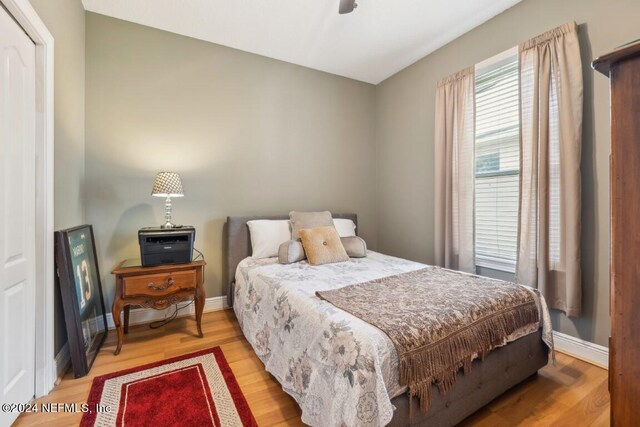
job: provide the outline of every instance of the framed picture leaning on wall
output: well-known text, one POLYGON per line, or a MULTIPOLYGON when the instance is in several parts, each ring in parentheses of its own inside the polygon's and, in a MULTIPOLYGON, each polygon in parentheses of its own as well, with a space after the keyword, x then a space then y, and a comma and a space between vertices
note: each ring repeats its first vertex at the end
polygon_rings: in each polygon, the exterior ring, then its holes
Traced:
POLYGON ((69 345, 74 374, 76 378, 84 376, 88 373, 107 334, 107 323, 92 226, 88 224, 55 232, 55 248, 56 270, 61 293, 69 345))

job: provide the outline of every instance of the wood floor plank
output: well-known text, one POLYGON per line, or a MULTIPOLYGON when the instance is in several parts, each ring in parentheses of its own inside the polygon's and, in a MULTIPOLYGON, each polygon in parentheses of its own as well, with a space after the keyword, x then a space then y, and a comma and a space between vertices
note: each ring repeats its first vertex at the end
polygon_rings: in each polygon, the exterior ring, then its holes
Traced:
POLYGON ((608 427, 610 424, 610 412, 609 410, 605 410, 592 422, 588 424, 588 427, 608 427))
POLYGON ((471 416, 466 419, 460 426, 488 427, 509 427, 512 425, 510 422, 487 407, 481 409, 471 416))
MULTIPOLYGON (((94 377, 113 372, 131 368, 215 346, 220 346, 257 421, 260 426, 302 426, 300 409, 292 398, 284 392, 273 376, 266 371, 250 345, 243 336, 232 310, 204 313, 202 321, 204 338, 196 338, 194 318, 181 318, 158 329, 151 329, 146 325, 131 326, 120 355, 112 355, 117 343, 115 332, 111 331, 88 376, 75 380, 71 372, 67 372, 51 393, 37 401, 51 403, 85 403, 94 377)), ((562 353, 557 353, 557 364, 545 366, 538 375, 513 388, 464 421, 463 426, 486 427, 533 426, 573 426, 578 425, 604 427, 609 426, 609 396, 607 388, 607 371, 562 353)), ((22 414, 16 422, 16 426, 43 426, 50 427, 78 425, 82 413, 60 413, 50 414, 22 414)))
POLYGON ((606 379, 596 386, 592 392, 587 394, 559 418, 553 425, 557 427, 574 427, 576 420, 595 420, 603 414, 609 414, 609 403, 608 382, 606 379))

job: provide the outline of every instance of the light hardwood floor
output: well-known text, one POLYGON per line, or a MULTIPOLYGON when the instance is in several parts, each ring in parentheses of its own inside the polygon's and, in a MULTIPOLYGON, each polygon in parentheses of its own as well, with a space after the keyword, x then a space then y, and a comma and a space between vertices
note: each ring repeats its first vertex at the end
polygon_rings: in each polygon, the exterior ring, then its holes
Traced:
MULTIPOLYGON (((120 355, 114 357, 115 333, 110 333, 88 376, 75 380, 69 371, 56 388, 38 402, 85 403, 90 389, 93 377, 215 346, 221 347, 232 369, 257 421, 260 426, 291 425, 301 425, 299 409, 293 399, 283 392, 276 380, 268 374, 248 343, 244 338, 232 310, 204 313, 203 322, 204 338, 196 338, 193 318, 181 318, 158 330, 151 330, 145 325, 131 327, 120 355)), ((607 371, 558 352, 556 366, 549 365, 540 371, 538 376, 514 388, 466 420, 463 426, 488 426, 492 427, 511 426, 609 426, 609 395, 607 389, 607 371)), ((65 426, 78 425, 82 414, 73 413, 41 414, 21 414, 15 426, 65 426)))

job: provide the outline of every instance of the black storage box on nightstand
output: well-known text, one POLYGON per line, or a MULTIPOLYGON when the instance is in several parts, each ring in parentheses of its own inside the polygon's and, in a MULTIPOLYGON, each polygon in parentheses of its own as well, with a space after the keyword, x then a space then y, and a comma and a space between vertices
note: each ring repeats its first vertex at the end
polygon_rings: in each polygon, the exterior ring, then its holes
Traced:
POLYGON ((142 266, 153 266, 169 264, 182 264, 192 262, 192 257, 195 238, 195 228, 190 226, 183 226, 169 229, 157 227, 149 227, 140 229, 138 233, 142 266))

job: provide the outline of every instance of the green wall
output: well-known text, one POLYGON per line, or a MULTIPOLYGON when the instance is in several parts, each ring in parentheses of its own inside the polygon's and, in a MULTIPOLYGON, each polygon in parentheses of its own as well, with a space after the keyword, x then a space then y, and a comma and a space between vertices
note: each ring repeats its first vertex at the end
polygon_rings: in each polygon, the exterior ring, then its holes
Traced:
POLYGON ((584 108, 582 172, 583 200, 582 225, 583 317, 571 320, 558 311, 552 313, 555 330, 606 346, 610 330, 609 307, 609 169, 610 137, 608 79, 590 69, 590 60, 624 43, 639 38, 640 2, 627 0, 525 0, 379 84, 376 89, 376 119, 377 175, 376 188, 378 223, 378 248, 383 252, 429 263, 434 262, 434 182, 433 145, 436 83, 448 75, 486 59, 559 25, 574 20, 578 23, 584 74, 584 108))
MULTIPOLYGON (((80 0, 30 0, 31 4, 54 37, 54 107, 55 111, 54 128, 54 193, 54 224, 56 231, 85 223, 83 192, 85 165, 85 11, 80 0)), ((57 354, 67 340, 60 293, 56 286, 54 311, 55 321, 55 332, 54 345, 57 354)))
POLYGON ((228 215, 288 213, 291 209, 304 210, 328 209, 337 212, 358 212, 359 230, 373 248, 376 242, 375 175, 375 86, 202 41, 87 12, 86 25, 86 181, 85 204, 88 222, 94 224, 106 298, 110 306, 115 283, 109 272, 121 259, 139 257, 138 228, 162 224, 165 200, 149 196, 155 173, 164 170, 180 172, 186 197, 173 200, 173 222, 196 226, 196 247, 204 253, 207 261, 205 288, 208 297, 227 295, 227 286, 223 282, 223 225, 228 215))

